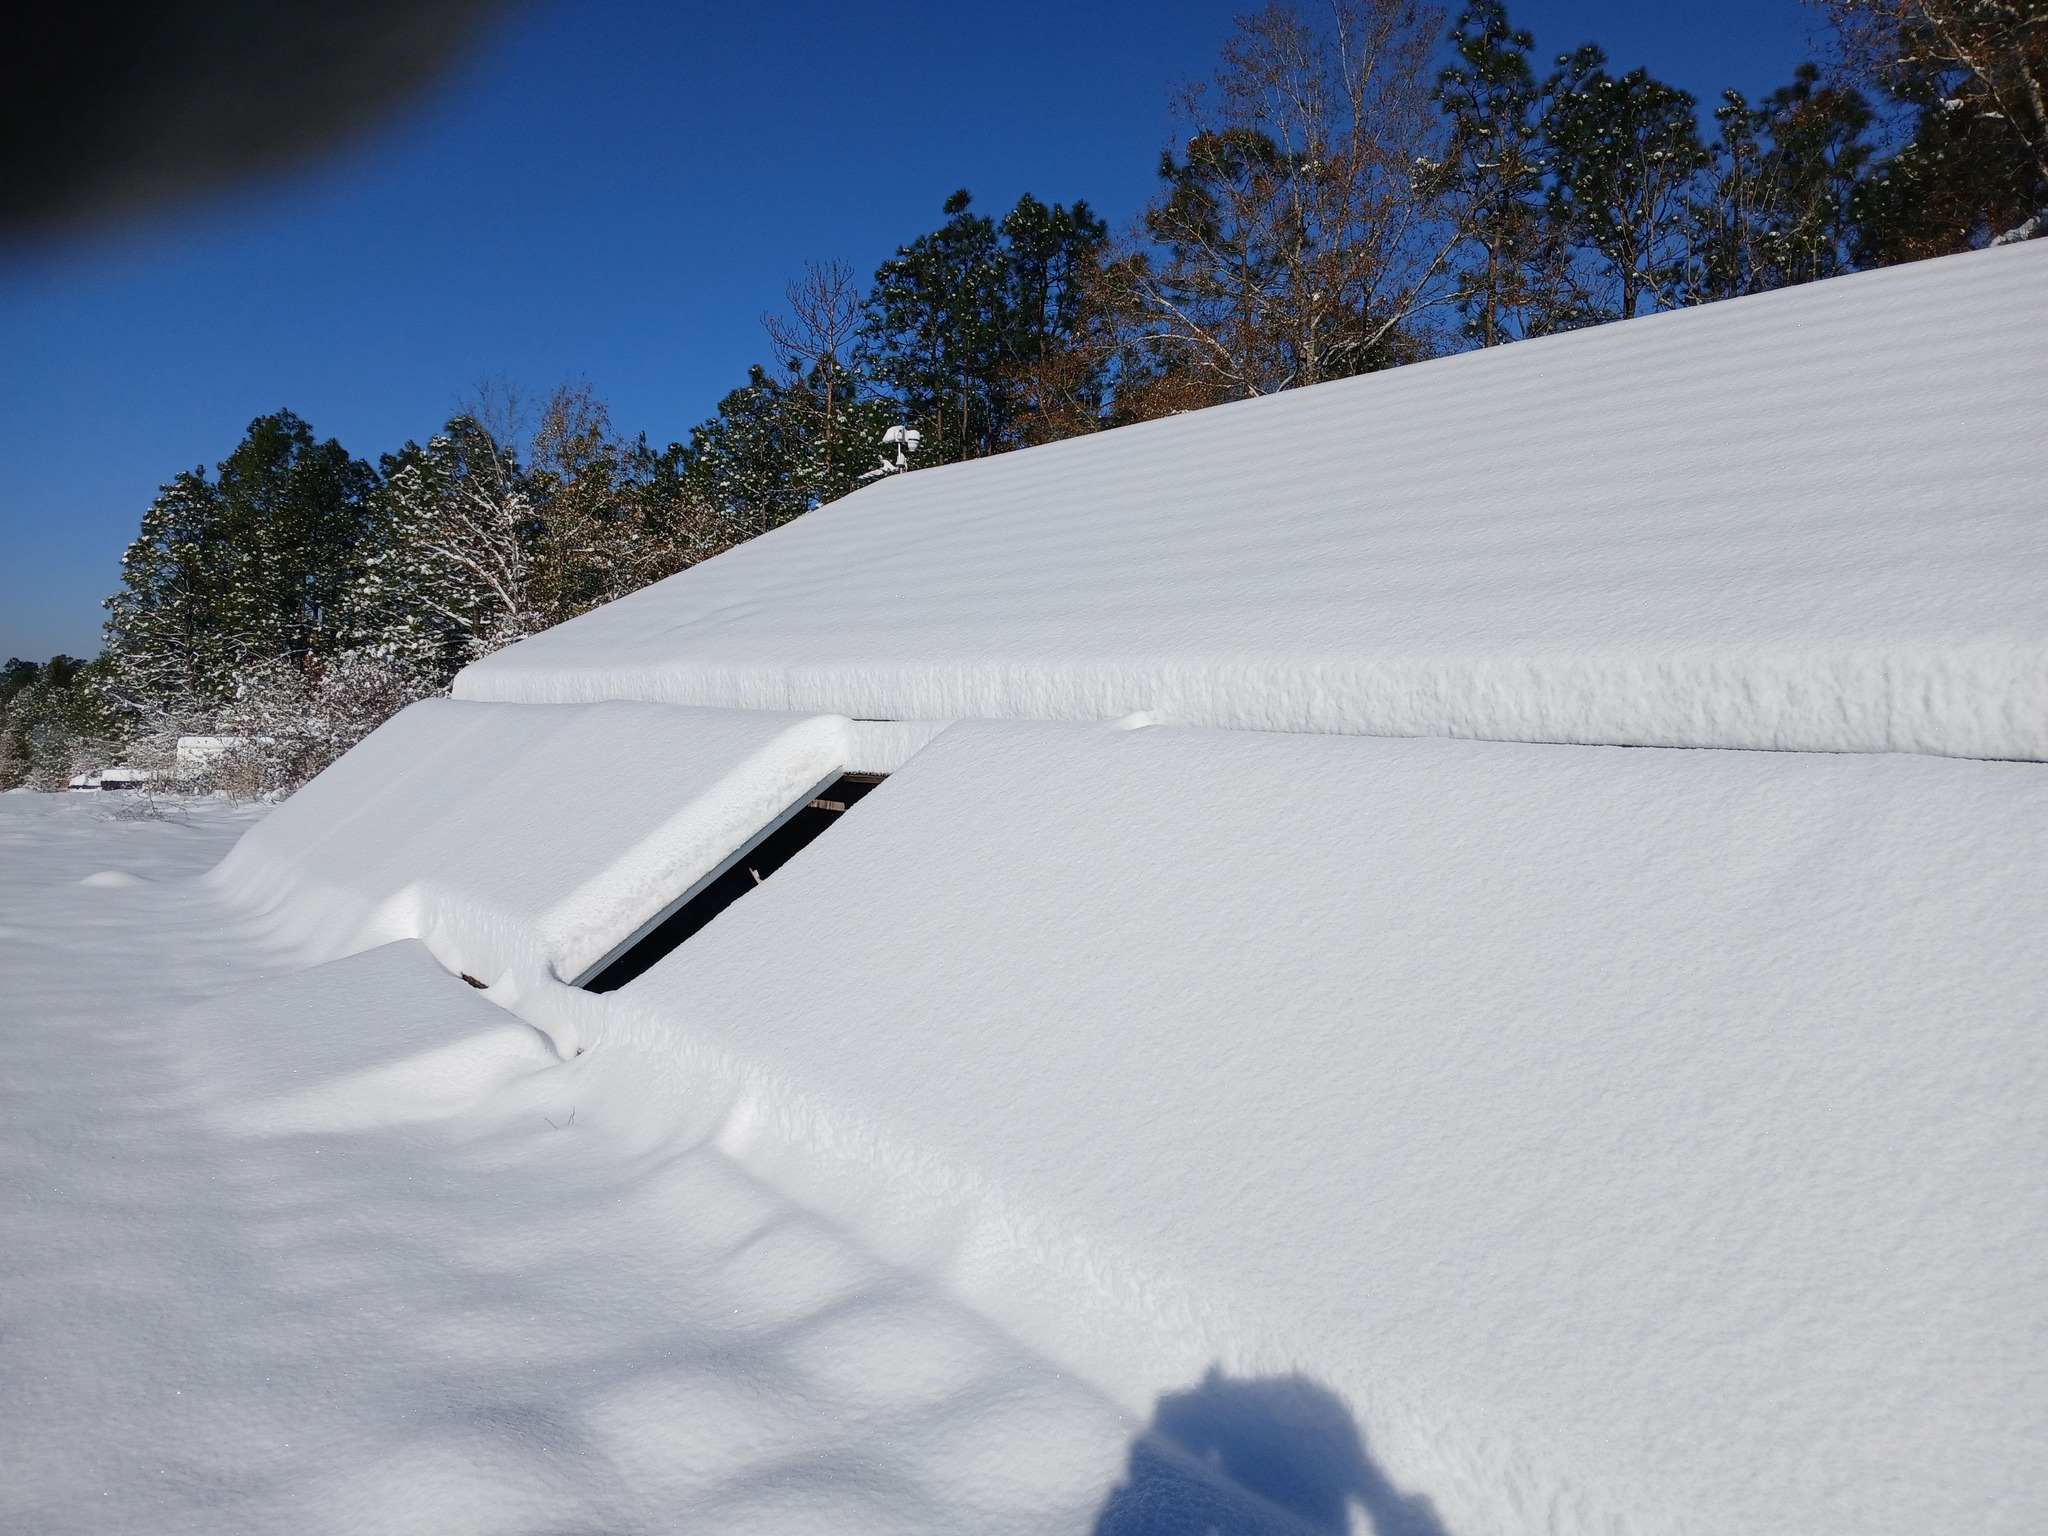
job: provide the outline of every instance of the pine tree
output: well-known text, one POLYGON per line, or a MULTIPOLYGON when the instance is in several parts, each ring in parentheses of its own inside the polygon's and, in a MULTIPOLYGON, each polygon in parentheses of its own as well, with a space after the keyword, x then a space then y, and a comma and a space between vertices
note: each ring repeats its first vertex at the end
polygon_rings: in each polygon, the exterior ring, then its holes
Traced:
POLYGON ((1796 71, 1794 81, 1753 109, 1739 92, 1728 91, 1715 115, 1721 131, 1713 150, 1714 172, 1709 190, 1697 203, 1688 299, 1699 303, 1811 281, 1850 270, 1854 263, 1855 205, 1873 153, 1867 134, 1874 118, 1866 99, 1852 88, 1823 83, 1817 66, 1805 64, 1796 71))
POLYGON ((947 463, 1004 451, 1039 437, 1043 424, 1028 421, 1038 396, 1032 375, 1070 341, 1081 314, 1081 294, 1107 240, 1107 228, 1084 203, 1046 205, 1027 193, 1000 222, 971 212, 971 195, 962 189, 943 205, 947 220, 939 229, 908 244, 878 270, 867 303, 856 363, 875 390, 893 402, 902 420, 923 433, 919 463, 947 463))
MULTIPOLYGON (((809 511, 816 502, 805 472, 806 449, 814 421, 801 379, 789 383, 771 376, 757 364, 749 369, 748 383, 722 397, 713 416, 692 430, 685 473, 742 538, 765 532, 809 511)), ((841 473, 851 470, 850 455, 841 454, 841 473)), ((849 423, 840 422, 842 438, 853 438, 849 423)))
POLYGON ((131 688, 156 698, 196 698, 219 694, 246 648, 231 623, 235 604, 230 590, 235 563, 226 530, 227 519, 220 491, 200 466, 165 485, 143 515, 140 534, 123 555, 123 589, 108 601, 107 641, 110 652, 120 657, 131 688))
POLYGON ((1684 301, 1692 205, 1709 156, 1699 137, 1695 98, 1636 69, 1616 78, 1607 72, 1605 54, 1589 43, 1560 59, 1560 70, 1549 80, 1545 130, 1550 146, 1552 179, 1549 196, 1552 214, 1591 260, 1590 315, 1596 319, 1628 319, 1650 308, 1671 308, 1684 301))
POLYGON ((1484 347, 1568 328, 1585 320, 1563 228, 1546 203, 1550 157, 1544 122, 1546 95, 1531 66, 1532 34, 1512 27, 1502 0, 1474 0, 1460 16, 1450 39, 1456 61, 1441 71, 1434 96, 1449 125, 1449 145, 1435 173, 1460 236, 1455 297, 1466 337, 1484 347))
POLYGON ((1109 250, 1108 226, 1081 200, 1070 206, 1048 205, 1026 193, 1000 223, 1005 280, 1006 358, 998 380, 1004 396, 1007 447, 1049 441, 1106 424, 1111 378, 1106 368, 1082 375, 1067 367, 1066 409, 1043 394, 1042 383, 1056 371, 1086 355, 1081 336, 1091 321, 1091 306, 1102 297, 1103 261, 1109 250), (1093 403, 1093 411, 1070 409, 1085 400, 1093 403))
POLYGON ((74 773, 107 764, 119 751, 130 728, 108 686, 111 668, 106 660, 88 661, 60 654, 41 664, 11 657, 0 672, 0 791, 25 785, 42 790, 61 790, 74 773))
POLYGON ((2048 222, 2048 0, 1822 0, 1844 33, 1849 74, 1878 86, 1905 108, 1909 135, 1867 178, 1857 204, 1860 259, 1882 264, 1972 249, 2023 226, 2038 234, 2048 222))
POLYGON ((945 224, 905 246, 877 271, 868 301, 859 361, 864 370, 895 399, 906 419, 924 433, 920 459, 927 464, 949 463, 1002 451, 1010 422, 1001 381, 1010 357, 1007 271, 996 222, 970 211, 971 195, 963 189, 945 200, 945 224))
POLYGON ((750 368, 748 382, 722 398, 713 417, 693 429, 684 464, 686 481, 738 539, 750 537, 777 527, 856 488, 862 473, 874 465, 874 446, 897 413, 892 403, 855 394, 845 370, 834 376, 815 366, 808 375, 773 377, 759 365, 750 368))
POLYGON ((164 488, 145 515, 140 535, 123 557, 123 590, 109 601, 108 642, 130 683, 163 698, 220 698, 230 691, 235 668, 258 660, 276 660, 303 667, 335 653, 347 640, 348 604, 366 558, 378 475, 332 440, 317 442, 309 425, 287 410, 253 421, 246 436, 209 482, 203 468, 179 476, 164 488))

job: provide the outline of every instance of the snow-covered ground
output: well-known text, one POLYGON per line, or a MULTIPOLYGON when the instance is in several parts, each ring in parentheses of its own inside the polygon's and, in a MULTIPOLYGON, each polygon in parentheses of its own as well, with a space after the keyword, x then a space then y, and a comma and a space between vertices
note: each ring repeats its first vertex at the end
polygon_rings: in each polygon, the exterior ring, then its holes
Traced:
POLYGON ((0 1528, 13 1532, 906 1532, 1192 1529, 1131 1522, 1131 1508, 1175 1511, 1223 1530, 1297 1529, 1285 1515, 1205 1480, 1192 1462, 1134 1437, 1114 1406, 911 1273, 883 1262, 698 1139, 619 1133, 587 1079, 596 1059, 563 1064, 538 1036, 404 944, 303 973, 194 881, 258 815, 203 801, 156 821, 115 819, 110 798, 0 794, 0 1384, 0 1528))

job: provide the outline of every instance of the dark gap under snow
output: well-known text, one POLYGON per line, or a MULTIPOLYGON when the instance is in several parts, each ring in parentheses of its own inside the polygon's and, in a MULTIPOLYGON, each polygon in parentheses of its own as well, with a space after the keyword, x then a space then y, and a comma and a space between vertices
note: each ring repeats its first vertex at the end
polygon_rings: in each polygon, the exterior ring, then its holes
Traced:
POLYGON ((707 925, 720 913, 763 882, 836 823, 844 813, 880 783, 884 775, 851 773, 840 776, 755 842, 739 851, 722 871, 621 952, 606 961, 579 985, 590 992, 610 992, 635 979, 707 925))

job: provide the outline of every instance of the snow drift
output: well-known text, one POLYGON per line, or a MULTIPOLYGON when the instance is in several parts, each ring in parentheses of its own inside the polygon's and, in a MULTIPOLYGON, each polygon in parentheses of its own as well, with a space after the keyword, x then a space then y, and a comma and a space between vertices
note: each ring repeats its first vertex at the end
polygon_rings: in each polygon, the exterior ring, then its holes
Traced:
POLYGON ((719 1147, 904 1262, 928 1268, 1024 1339, 1136 1409, 1205 1375, 1305 1376, 1340 1393, 1394 1484, 1434 1505, 1448 1532, 2023 1530, 2048 1506, 2048 1290, 2044 1292, 2048 955, 2048 776, 2036 767, 1912 757, 1649 751, 1030 724, 961 724, 949 730, 774 880, 612 999, 603 1041, 679 1106, 720 1105, 719 1147))
MULTIPOLYGON (((1411 1536, 1447 1533, 2026 1531, 2048 1495, 2034 1446, 2048 1433, 2048 1216, 2044 1216, 2048 887, 2048 775, 2039 766, 1918 756, 1647 750, 1027 722, 959 722, 910 759, 816 843, 638 980, 602 998, 564 985, 561 958, 593 946, 846 760, 845 721, 664 707, 440 705, 401 720, 247 837, 216 879, 273 901, 273 924, 315 953, 355 948, 410 924, 450 967, 511 955, 488 995, 582 1055, 575 1102, 628 1148, 704 1144, 908 1271, 927 1276, 1130 1416, 1275 1390, 1355 1424, 1367 1493, 1411 1536)), ((444 1062, 413 1060, 379 1111, 371 1077, 274 1109, 295 1125, 408 1115, 444 1062)))
POLYGON ((412 706, 368 738, 246 836, 212 877, 240 903, 270 912, 277 933, 313 961, 331 959, 405 938, 420 938, 449 967, 493 984, 517 972, 575 977, 780 812, 848 768, 889 767, 930 729, 864 726, 832 716, 800 717, 617 702, 545 711, 432 699, 412 706))
MULTIPOLYGON (((570 1062, 408 942, 288 973, 190 879, 262 812, 204 800, 147 820, 109 816, 104 801, 25 793, 0 795, 0 1215, 0 1528, 13 1536, 490 1536, 538 1532, 646 1536, 904 1536, 910 1532, 1014 1536, 1086 1530, 1125 1460, 1130 1432, 1110 1405, 935 1288, 888 1266, 703 1145, 621 1146, 639 1127, 605 1111, 602 1051, 570 1062), (114 862, 127 879, 87 883, 114 862)), ((1232 1532, 1259 1529, 1216 1487, 1232 1532)))
POLYGON ((1255 729, 1575 742, 2048 757, 2048 443, 2040 406, 2048 396, 2048 246, 2034 244, 1902 267, 1457 357, 882 482, 737 550, 476 663, 457 680, 459 697, 540 702, 624 697, 860 716, 1112 718, 1143 709, 1175 722, 1255 729))

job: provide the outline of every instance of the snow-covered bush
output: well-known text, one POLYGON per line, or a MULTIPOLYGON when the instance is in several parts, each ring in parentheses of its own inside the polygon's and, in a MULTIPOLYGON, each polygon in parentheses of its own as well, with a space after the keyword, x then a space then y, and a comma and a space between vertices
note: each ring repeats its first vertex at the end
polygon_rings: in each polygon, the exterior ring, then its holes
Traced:
MULTIPOLYGON (((286 662, 260 662, 237 674, 234 700, 202 719, 220 746, 182 783, 196 792, 223 791, 240 800, 289 793, 312 778, 393 715, 411 703, 445 690, 433 674, 403 659, 366 651, 345 652, 317 668, 301 668, 286 662)), ((171 769, 176 770, 176 736, 169 741, 171 769)))
POLYGON ((0 678, 0 790, 23 786, 43 790, 62 790, 77 773, 112 765, 120 756, 128 735, 128 723, 109 692, 105 665, 60 655, 43 664, 10 660, 0 678))

